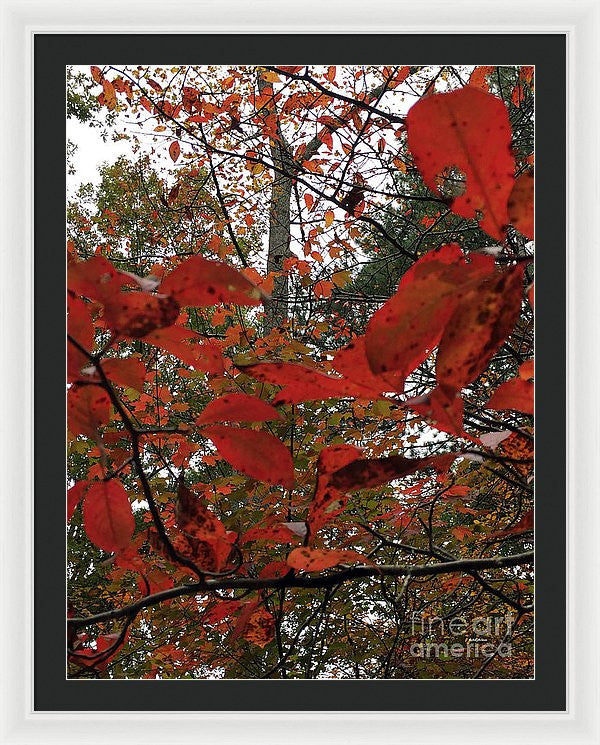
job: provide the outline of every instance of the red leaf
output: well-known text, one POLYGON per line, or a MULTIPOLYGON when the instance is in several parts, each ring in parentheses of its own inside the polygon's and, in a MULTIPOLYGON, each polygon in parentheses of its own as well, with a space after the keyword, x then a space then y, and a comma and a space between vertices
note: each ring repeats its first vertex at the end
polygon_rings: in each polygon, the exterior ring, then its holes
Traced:
POLYGON ((515 378, 504 383, 499 386, 486 405, 486 408, 496 410, 504 410, 509 409, 519 411, 528 414, 534 414, 534 384, 530 381, 519 378, 515 378))
POLYGON ((238 369, 256 379, 261 381, 283 386, 282 390, 273 399, 274 405, 285 404, 293 404, 313 400, 323 400, 331 398, 354 397, 371 397, 374 392, 370 389, 356 384, 339 377, 331 376, 314 369, 296 363, 286 362, 274 362, 270 363, 259 363, 244 365, 237 365, 238 369))
POLYGON ((98 255, 81 262, 69 261, 67 277, 68 283, 68 289, 78 295, 103 302, 105 298, 114 295, 124 286, 133 284, 133 279, 117 270, 105 256, 98 255))
POLYGON ((485 368, 496 351, 508 336, 519 318, 523 292, 523 265, 518 265, 504 272, 495 274, 481 282, 475 289, 471 291, 457 307, 447 324, 440 342, 436 362, 436 376, 438 381, 457 391, 475 379, 485 368))
POLYGON ((196 307, 211 306, 220 303, 232 303, 240 305, 258 305, 262 296, 261 292, 256 285, 235 269, 221 262, 208 260, 196 255, 185 260, 164 279, 160 287, 161 292, 173 296, 183 306, 192 306, 196 307))
POLYGON ((342 564, 350 564, 355 563, 364 564, 369 563, 367 558, 356 551, 352 550, 324 550, 305 547, 300 547, 291 551, 287 558, 287 562, 289 566, 297 570, 309 571, 318 571, 333 567, 342 564))
POLYGON ((499 241, 504 238, 508 220, 507 204, 513 185, 514 159, 511 153, 511 131, 507 108, 499 98, 470 86, 455 91, 431 95, 421 99, 409 110, 406 120, 409 148, 427 186, 439 194, 438 179, 446 167, 456 167, 466 176, 466 192, 453 200, 452 211, 468 220, 482 214, 480 227, 499 241))
POLYGON ((168 327, 176 321, 179 315, 179 305, 172 297, 132 291, 134 292, 120 292, 113 296, 104 300, 104 316, 107 323, 116 334, 126 337, 140 338, 157 328, 168 327))
POLYGON ((285 525, 281 517, 272 517, 246 531, 240 539, 240 546, 253 541, 272 541, 276 543, 297 543, 301 537, 285 525))
POLYGON ((348 380, 372 391, 372 397, 389 390, 403 391, 404 379, 398 374, 392 373, 382 376, 374 374, 370 368, 366 353, 366 336, 358 336, 343 348, 336 352, 332 363, 335 370, 348 380))
POLYGON ((246 609, 241 615, 235 630, 234 631, 234 636, 241 636, 248 641, 263 649, 274 638, 275 630, 275 620, 273 616, 267 609, 262 606, 258 607, 258 603, 248 603, 246 609))
POLYGON ((334 283, 326 280, 322 280, 317 282, 316 282, 313 288, 314 293, 317 298, 327 298, 331 297, 333 288, 335 287, 334 283))
POLYGON ((534 238, 534 173, 532 169, 523 173, 516 179, 508 201, 508 211, 510 222, 522 235, 533 240, 534 238))
POLYGON ((89 539, 100 548, 107 552, 114 552, 122 550, 130 543, 135 527, 135 521, 128 495, 123 486, 119 481, 112 479, 91 484, 84 499, 83 506, 84 527, 89 539))
POLYGON ((177 161, 180 155, 180 146, 178 141, 173 141, 169 147, 169 154, 173 162, 177 161))
POLYGON ((373 315, 367 327, 365 338, 366 354, 372 371, 377 375, 396 370, 398 375, 405 378, 425 359, 440 340, 443 330, 465 288, 493 271, 494 262, 491 256, 474 256, 468 265, 459 246, 453 243, 430 252, 416 262, 405 274, 400 281, 397 292, 373 315))
POLYGON ((309 509, 308 522, 310 529, 311 539, 321 527, 343 511, 347 500, 346 494, 330 485, 331 475, 348 464, 360 458, 362 450, 354 446, 341 444, 323 448, 319 454, 317 465, 317 482, 314 494, 309 509))
POLYGON ((237 612, 242 604, 240 600, 224 600, 226 601, 217 602, 203 614, 202 619, 203 624, 211 625, 215 625, 237 612))
MULTIPOLYGON (((67 328, 68 334, 78 342, 82 347, 91 352, 94 345, 94 329, 89 304, 79 298, 68 295, 68 311, 67 328)), ((86 377, 81 374, 81 369, 90 365, 89 358, 81 352, 72 344, 68 342, 67 351, 67 382, 72 382, 86 377)))
POLYGON ((487 81, 488 76, 494 72, 496 68, 493 66, 476 66, 472 72, 468 81, 469 85, 480 89, 484 91, 489 91, 489 85, 487 81))
POLYGON ((436 428, 442 431, 462 437, 470 437, 463 430, 463 419, 464 403, 461 397, 456 395, 453 389, 448 390, 442 385, 438 385, 424 400, 407 402, 414 411, 430 419, 436 428))
POLYGON ((106 375, 112 382, 123 387, 131 388, 142 393, 146 374, 146 369, 142 361, 139 357, 130 357, 128 358, 107 358, 102 361, 102 367, 106 375))
POLYGON ((242 393, 231 393, 209 402, 202 413, 196 420, 197 426, 209 423, 230 422, 261 422, 282 419, 281 414, 271 405, 259 398, 242 393))
POLYGON ((519 368, 519 377, 525 380, 529 380, 534 378, 534 360, 530 359, 522 363, 519 368))
POLYGON ((110 400, 107 392, 101 387, 97 385, 74 385, 68 390, 67 399, 68 429, 74 435, 83 435, 95 439, 99 429, 108 423, 110 418, 110 400))
POLYGON ((236 534, 229 534, 225 527, 215 514, 206 506, 200 496, 180 482, 178 489, 175 515, 178 526, 184 533, 201 542, 208 544, 216 559, 216 566, 220 569, 226 562, 231 551, 232 543, 231 538, 236 534))
POLYGON ((294 466, 289 450, 280 440, 267 432, 243 429, 219 425, 203 428, 202 434, 212 440, 221 456, 237 470, 257 480, 272 484, 278 484, 291 489, 294 483, 294 466))
POLYGON ((197 370, 213 374, 221 374, 224 370, 223 358, 220 350, 217 345, 210 341, 205 339, 195 332, 181 326, 174 325, 167 328, 156 329, 143 337, 143 341, 158 347, 173 355, 197 370))
POLYGON ((107 324, 117 334, 133 338, 139 338, 154 329, 170 325, 175 322, 179 314, 179 305, 173 298, 154 294, 147 291, 123 291, 124 287, 130 286, 148 288, 156 284, 128 272, 119 272, 104 256, 96 256, 82 262, 70 262, 68 269, 68 288, 75 293, 100 302, 104 305, 104 316, 107 324))
POLYGON ((83 497, 91 483, 85 480, 76 482, 72 487, 70 487, 67 492, 67 524, 71 519, 77 506, 83 497))
POLYGON ((344 492, 373 487, 389 482, 431 466, 439 470, 446 470, 450 462, 460 455, 460 453, 450 453, 445 455, 414 459, 408 459, 397 455, 374 459, 357 459, 333 473, 329 482, 332 487, 344 492))

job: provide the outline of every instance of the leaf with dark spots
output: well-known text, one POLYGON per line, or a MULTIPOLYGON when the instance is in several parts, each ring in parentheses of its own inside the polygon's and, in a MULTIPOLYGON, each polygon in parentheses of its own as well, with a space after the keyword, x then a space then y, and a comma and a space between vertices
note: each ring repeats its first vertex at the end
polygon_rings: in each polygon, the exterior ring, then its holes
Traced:
POLYGON ((403 276, 396 292, 372 317, 368 324, 365 339, 366 354, 371 370, 377 375, 384 375, 394 371, 400 378, 406 377, 424 361, 440 340, 445 325, 465 293, 483 277, 493 272, 494 262, 493 257, 473 255, 468 263, 459 245, 451 244, 429 252, 415 263, 403 276))
POLYGON ((446 470, 455 458, 460 456, 460 453, 450 453, 445 455, 414 459, 408 459, 398 455, 372 459, 357 459, 333 473, 329 482, 332 487, 343 492, 348 492, 378 486, 403 477, 425 468, 432 467, 438 470, 446 470))
POLYGON ((179 315, 179 305, 172 297, 141 292, 120 292, 104 299, 104 317, 108 326, 118 335, 125 337, 136 339, 142 338, 153 330, 170 326, 175 323, 179 315))
POLYGON ((93 439, 98 436, 98 430, 110 421, 110 399, 105 389, 97 385, 82 385, 74 384, 67 393, 67 417, 69 431, 74 435, 84 435, 93 439))
POLYGON ((227 539, 228 534, 226 528, 218 518, 206 505, 200 496, 187 487, 184 483, 180 482, 178 486, 175 516, 178 527, 190 536, 209 543, 217 543, 222 540, 230 543, 227 539))
POLYGON ((467 86, 459 90, 422 97, 409 111, 406 118, 408 146, 427 186, 434 192, 439 192, 437 178, 447 167, 455 167, 465 174, 466 191, 452 201, 451 210, 463 218, 472 219, 481 215, 480 228, 500 241, 504 238, 509 221, 507 203, 513 187, 515 164, 511 149, 512 136, 507 107, 500 99, 472 86, 467 86))
POLYGON ((358 552, 353 550, 327 550, 304 547, 300 547, 291 551, 287 559, 288 565, 296 570, 311 572, 324 570, 342 564, 367 564, 371 563, 367 558, 358 552))
POLYGON ((467 295, 457 307, 447 324, 440 342, 436 360, 436 376, 439 383, 458 391, 476 378, 485 368, 497 350, 511 332, 520 315, 523 292, 523 265, 521 264, 483 280, 479 286, 467 295))
POLYGON ((196 420, 196 425, 203 425, 209 423, 234 422, 262 422, 282 419, 281 414, 271 405, 259 398, 242 393, 230 393, 222 396, 210 402, 196 420))
POLYGON ((222 262, 209 260, 197 255, 185 260, 164 278, 160 286, 160 292, 174 297, 180 305, 197 307, 210 306, 220 303, 231 303, 241 305, 259 305, 264 294, 255 284, 234 268, 222 262))
POLYGON ((244 639, 263 649, 267 644, 273 640, 275 633, 275 619, 271 613, 260 603, 256 601, 252 601, 243 605, 243 608, 231 637, 232 640, 241 636, 244 639))

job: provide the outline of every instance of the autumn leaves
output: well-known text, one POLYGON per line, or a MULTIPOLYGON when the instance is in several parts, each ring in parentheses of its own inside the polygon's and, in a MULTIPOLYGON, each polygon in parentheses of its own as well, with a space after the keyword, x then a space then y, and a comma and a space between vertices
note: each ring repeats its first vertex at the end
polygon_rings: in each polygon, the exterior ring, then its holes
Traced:
MULTIPOLYGON (((455 243, 444 245, 420 257, 403 276, 394 295, 372 315, 364 334, 332 354, 331 371, 284 361, 259 359, 227 371, 257 396, 236 390, 214 398, 186 427, 198 438, 206 438, 232 468, 255 480, 291 491, 295 484, 294 461, 282 429, 288 412, 274 408, 337 398, 388 399, 417 413, 438 429, 463 438, 473 438, 464 428, 462 391, 478 378, 517 325, 524 301, 524 262, 518 261, 499 267, 490 255, 467 253, 455 243), (405 382, 435 351, 435 384, 427 395, 416 398, 405 396, 405 382), (279 388, 268 403, 256 382, 279 388)), ((143 393, 146 371, 140 355, 107 357, 107 353, 118 341, 143 342, 172 355, 190 368, 219 377, 226 371, 221 346, 185 326, 181 308, 226 305, 259 306, 265 295, 248 277, 227 264, 194 255, 169 268, 162 277, 140 277, 121 271, 99 254, 81 263, 70 258, 68 270, 69 308, 68 408, 70 433, 101 442, 111 418, 111 385, 143 393), (98 352, 95 346, 96 331, 104 332, 105 346, 98 352)), ((526 237, 533 238, 533 180, 528 171, 515 180, 510 128, 504 103, 486 92, 467 86, 461 90, 424 97, 410 110, 406 122, 408 146, 426 185, 443 194, 439 178, 451 168, 464 177, 464 190, 450 201, 451 210, 467 219, 475 219, 492 238, 504 240, 509 222, 526 237)), ((308 508, 303 535, 283 523, 265 525, 257 539, 276 532, 304 545, 295 547, 287 561, 288 569, 315 571, 365 558, 352 551, 322 551, 313 547, 314 536, 343 510, 352 491, 378 486, 428 467, 444 472, 450 467, 455 455, 408 459, 396 454, 372 460, 350 444, 324 447, 318 459, 316 485, 308 508)), ((117 477, 91 478, 75 485, 69 495, 70 513, 83 497, 84 526, 91 541, 107 552, 123 552, 133 538, 134 522, 130 498, 117 477)), ((225 567, 236 539, 192 491, 180 485, 175 522, 182 535, 174 544, 181 554, 217 572, 225 567)), ((533 369, 527 360, 516 378, 501 385, 489 401, 489 408, 510 408, 525 413, 533 413, 533 369)), ((259 627, 267 621, 252 614, 247 615, 259 627)), ((307 194, 303 198, 309 210, 313 199, 307 194)), ((171 145, 173 162, 181 154, 171 145)), ((153 543, 160 551, 160 535, 153 543)), ((103 92, 109 102, 111 90, 103 92)))

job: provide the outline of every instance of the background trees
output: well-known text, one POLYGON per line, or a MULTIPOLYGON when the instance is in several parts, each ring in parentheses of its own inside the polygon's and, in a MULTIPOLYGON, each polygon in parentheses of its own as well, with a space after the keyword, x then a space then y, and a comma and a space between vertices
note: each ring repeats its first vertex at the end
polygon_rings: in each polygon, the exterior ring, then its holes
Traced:
POLYGON ((85 121, 100 106, 115 134, 131 138, 132 156, 103 166, 99 186, 82 186, 68 206, 69 326, 69 675, 127 677, 526 677, 532 674, 533 334, 532 254, 533 72, 530 68, 360 67, 117 68, 108 65, 70 73, 72 112, 85 121), (448 642, 450 619, 466 624, 449 642, 472 645, 487 639, 472 626, 477 617, 506 619, 491 636, 495 654, 418 654, 418 643, 448 642), (509 657, 497 651, 501 640, 511 645, 509 657))

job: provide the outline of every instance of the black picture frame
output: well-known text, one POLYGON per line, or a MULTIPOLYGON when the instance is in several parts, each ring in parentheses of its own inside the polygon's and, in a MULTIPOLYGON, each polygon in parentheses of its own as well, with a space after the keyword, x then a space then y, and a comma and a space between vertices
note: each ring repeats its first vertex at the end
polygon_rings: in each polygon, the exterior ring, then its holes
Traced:
POLYGON ((289 711, 518 710, 564 711, 566 699, 566 444, 565 437, 566 365, 566 255, 566 35, 556 34, 314 35, 220 35, 38 34, 35 39, 35 187, 35 306, 34 689, 35 711, 217 711, 228 710, 289 711), (278 63, 347 64, 531 64, 536 66, 536 425, 537 506, 536 515, 536 585, 535 680, 400 680, 332 681, 272 680, 180 681, 66 680, 64 659, 65 617, 64 435, 65 285, 64 240, 65 172, 65 67, 69 64, 129 63, 260 64, 272 60, 278 63))

